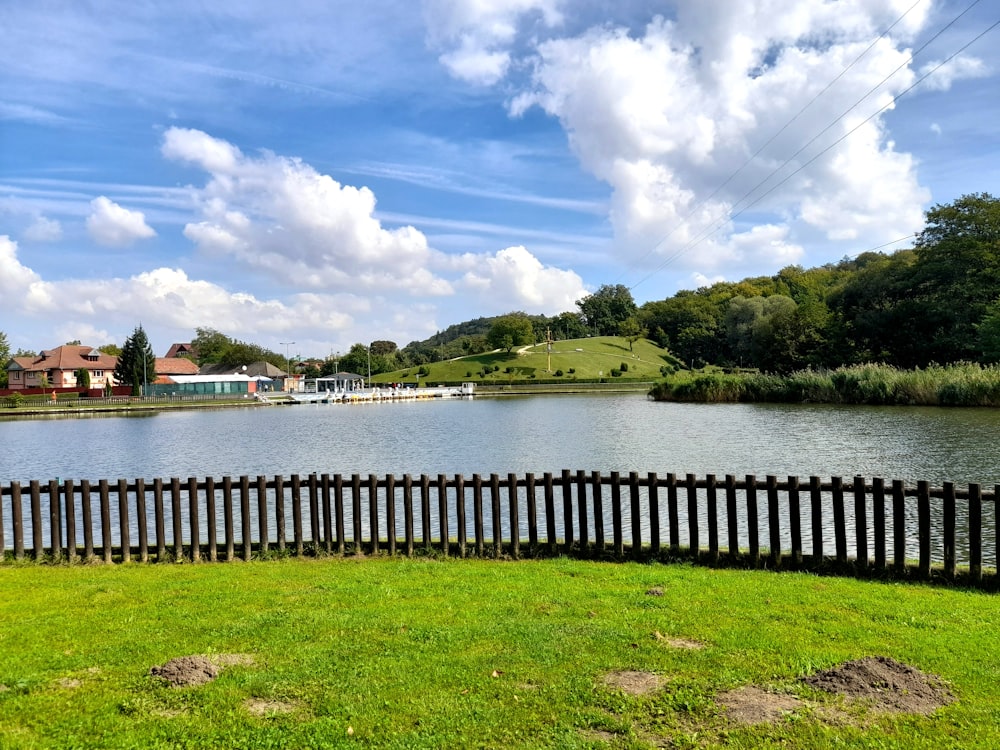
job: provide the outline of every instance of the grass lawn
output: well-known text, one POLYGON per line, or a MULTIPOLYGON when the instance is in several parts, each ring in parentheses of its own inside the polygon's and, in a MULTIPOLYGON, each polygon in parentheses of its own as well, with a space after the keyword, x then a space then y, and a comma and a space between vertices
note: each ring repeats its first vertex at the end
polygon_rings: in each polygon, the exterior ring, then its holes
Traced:
POLYGON ((382 558, 327 559, 191 565, 71 566, 4 565, 0 571, 0 748, 276 747, 525 748, 777 747, 992 748, 1000 746, 1000 612, 995 594, 914 585, 670 565, 557 560, 512 562, 382 558), (930 714, 883 713, 807 686, 801 677, 864 656, 885 656, 942 678, 956 700, 930 714), (717 700, 724 692, 753 685, 783 700, 801 700, 772 722, 738 724, 717 700), (211 683, 175 688, 148 673, 152 667, 189 654, 231 661, 211 683), (608 684, 611 675, 631 673, 632 683, 608 684), (645 676, 649 692, 628 691, 645 676))

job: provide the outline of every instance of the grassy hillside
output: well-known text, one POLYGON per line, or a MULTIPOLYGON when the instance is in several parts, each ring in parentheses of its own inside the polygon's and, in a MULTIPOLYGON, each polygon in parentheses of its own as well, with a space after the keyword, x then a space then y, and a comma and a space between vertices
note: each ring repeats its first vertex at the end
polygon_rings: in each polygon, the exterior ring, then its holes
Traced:
POLYGON ((469 381, 488 383, 541 380, 585 380, 612 379, 612 370, 620 371, 620 379, 655 380, 662 378, 661 366, 678 364, 673 356, 649 340, 642 339, 633 343, 631 351, 627 340, 619 337, 592 337, 553 342, 551 355, 547 354, 546 343, 515 348, 509 353, 502 350, 467 356, 425 365, 426 374, 420 374, 417 367, 372 376, 373 382, 450 382, 469 381), (628 369, 622 370, 623 363, 628 369))

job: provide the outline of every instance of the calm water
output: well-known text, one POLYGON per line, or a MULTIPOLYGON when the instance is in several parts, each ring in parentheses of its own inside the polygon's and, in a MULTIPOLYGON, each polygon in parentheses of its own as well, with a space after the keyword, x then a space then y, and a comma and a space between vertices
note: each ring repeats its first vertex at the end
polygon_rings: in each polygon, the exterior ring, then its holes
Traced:
MULTIPOLYGON (((486 398, 346 406, 321 404, 241 409, 202 409, 137 417, 112 416, 0 421, 0 482, 61 479, 170 478, 310 474, 457 474, 558 473, 563 470, 713 474, 843 477, 849 482, 856 475, 915 481, 1000 484, 1000 462, 996 448, 1000 434, 1000 410, 970 409, 838 407, 814 405, 701 405, 653 403, 641 395, 486 398)), ((803 509, 803 529, 809 530, 808 508, 803 509)))

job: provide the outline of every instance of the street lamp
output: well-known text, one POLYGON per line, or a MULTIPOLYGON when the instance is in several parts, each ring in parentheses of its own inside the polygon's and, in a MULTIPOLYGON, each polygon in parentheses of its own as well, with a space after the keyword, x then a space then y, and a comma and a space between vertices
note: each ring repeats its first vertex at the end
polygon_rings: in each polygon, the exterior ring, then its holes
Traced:
MULTIPOLYGON (((286 346, 286 364, 287 370, 286 375, 289 377, 286 377, 286 383, 291 376, 290 356, 288 347, 295 344, 297 342, 278 342, 282 345, 286 346)), ((286 390, 290 390, 287 387, 286 390)))
POLYGON ((368 378, 368 388, 371 389, 371 344, 367 348, 367 356, 368 378))

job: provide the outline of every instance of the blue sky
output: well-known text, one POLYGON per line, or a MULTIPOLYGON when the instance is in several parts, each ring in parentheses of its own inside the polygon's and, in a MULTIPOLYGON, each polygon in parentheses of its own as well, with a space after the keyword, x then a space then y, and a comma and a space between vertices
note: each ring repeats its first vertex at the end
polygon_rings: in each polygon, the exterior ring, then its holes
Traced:
POLYGON ((971 192, 996 192, 1000 174, 999 17, 992 0, 674 0, 407 0, 102 2, 38 0, 0 4, 0 327, 14 349, 39 350, 76 338, 93 345, 122 342, 141 322, 159 356, 203 326, 292 355, 325 356, 380 338, 406 345, 457 322, 516 310, 556 315, 602 284, 626 284, 640 304, 719 280, 774 273, 789 263, 812 267, 881 246, 905 248, 929 207, 971 192))

